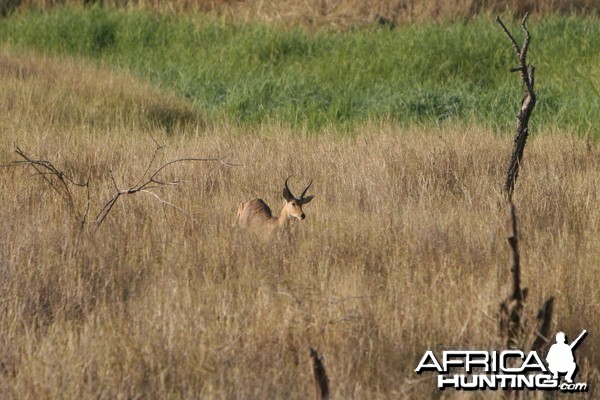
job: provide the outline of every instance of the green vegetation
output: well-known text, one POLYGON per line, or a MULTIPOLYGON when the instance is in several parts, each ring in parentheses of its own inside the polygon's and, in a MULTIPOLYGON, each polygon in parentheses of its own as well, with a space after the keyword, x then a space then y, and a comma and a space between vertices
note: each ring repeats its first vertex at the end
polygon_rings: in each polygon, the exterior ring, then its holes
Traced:
MULTIPOLYGON (((83 10, 61 8, 42 13, 29 12, 3 19, 0 28, 0 42, 60 54, 83 56, 127 70, 192 100, 209 122, 233 122, 244 126, 274 122, 295 127, 320 128, 324 126, 349 127, 368 120, 385 120, 404 125, 462 120, 486 125, 495 129, 511 130, 521 93, 519 77, 507 71, 515 65, 513 50, 494 21, 483 17, 468 23, 410 25, 391 29, 374 26, 340 32, 321 30, 313 33, 302 27, 287 28, 257 23, 229 23, 206 17, 176 17, 94 8, 83 10)), ((559 128, 600 137, 600 102, 600 26, 597 19, 555 17, 530 24, 533 40, 529 58, 536 66, 539 100, 532 122, 538 129, 559 128)))

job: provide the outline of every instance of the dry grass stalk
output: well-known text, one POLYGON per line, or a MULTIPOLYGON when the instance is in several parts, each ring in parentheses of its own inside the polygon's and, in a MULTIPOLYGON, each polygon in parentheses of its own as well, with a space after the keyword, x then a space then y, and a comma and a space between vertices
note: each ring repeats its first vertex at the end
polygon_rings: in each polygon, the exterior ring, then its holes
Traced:
POLYGON ((439 0, 394 0, 390 1, 372 0, 212 0, 205 1, 187 0, 162 1, 158 0, 112 0, 92 1, 70 0, 5 0, 0 5, 0 14, 7 14, 17 9, 46 9, 67 4, 78 7, 95 4, 126 9, 141 9, 159 13, 194 14, 211 14, 235 20, 267 21, 294 25, 301 24, 311 26, 329 26, 339 28, 345 28, 389 20, 390 24, 408 23, 432 20, 438 21, 461 20, 483 14, 493 14, 503 13, 514 16, 529 12, 537 16, 553 15, 559 13, 579 13, 583 15, 597 14, 600 10, 600 6, 596 0, 540 0, 534 1, 512 0, 460 0, 451 2, 439 0))

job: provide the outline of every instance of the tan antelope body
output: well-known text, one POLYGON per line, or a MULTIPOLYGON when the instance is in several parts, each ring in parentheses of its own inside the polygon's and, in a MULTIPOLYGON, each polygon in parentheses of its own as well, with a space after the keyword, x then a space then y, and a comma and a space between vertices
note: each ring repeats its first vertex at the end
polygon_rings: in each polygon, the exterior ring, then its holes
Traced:
POLYGON ((250 227, 257 229, 268 235, 272 234, 278 227, 282 227, 288 224, 292 219, 303 220, 306 216, 301 207, 308 203, 313 199, 313 195, 304 197, 312 182, 305 188, 300 197, 295 197, 292 193, 288 186, 289 176, 284 183, 283 196, 286 202, 279 216, 273 216, 271 209, 262 199, 256 198, 244 203, 240 203, 237 216, 238 225, 250 227))

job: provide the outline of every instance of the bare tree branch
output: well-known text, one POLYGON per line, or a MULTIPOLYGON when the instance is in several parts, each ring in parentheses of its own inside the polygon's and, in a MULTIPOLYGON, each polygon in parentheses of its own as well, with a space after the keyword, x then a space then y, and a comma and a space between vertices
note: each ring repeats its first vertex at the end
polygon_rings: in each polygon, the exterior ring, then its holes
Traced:
POLYGON ((516 53, 519 54, 521 53, 521 50, 519 46, 516 41, 499 16, 496 17, 496 22, 500 25, 508 39, 510 40, 516 53))
POLYGON ((155 150, 152 156, 151 160, 146 169, 142 175, 139 180, 134 186, 139 186, 148 173, 154 163, 159 151, 163 149, 165 147, 164 145, 160 145, 152 136, 150 136, 151 138, 154 142, 156 146, 155 150))
POLYGON ((526 22, 528 17, 528 12, 523 18, 521 22, 521 27, 524 32, 525 36, 522 47, 519 46, 513 36, 499 17, 496 20, 511 43, 515 51, 519 66, 515 68, 510 69, 511 72, 520 72, 522 82, 525 88, 525 93, 522 100, 520 110, 517 117, 517 123, 513 149, 505 183, 504 188, 510 198, 513 194, 515 183, 519 173, 520 164, 522 159, 527 138, 529 133, 528 126, 529 120, 536 103, 536 95, 534 90, 535 76, 535 67, 532 65, 527 66, 527 54, 531 40, 531 36, 526 26, 526 22))
POLYGON ((27 155, 21 148, 17 146, 14 152, 24 160, 13 161, 7 164, 0 164, 0 167, 9 167, 30 166, 36 171, 35 175, 40 177, 66 202, 70 209, 84 225, 89 209, 89 201, 90 197, 89 188, 89 178, 84 182, 79 182, 56 167, 52 162, 45 160, 36 160, 27 155), (75 207, 75 202, 71 186, 86 188, 88 200, 84 213, 78 213, 75 207))
POLYGON ((193 215, 184 209, 164 200, 164 199, 161 198, 156 194, 146 189, 141 191, 143 192, 153 196, 160 202, 177 210, 181 212, 187 216, 194 222, 198 224, 200 223, 193 215))
MULTIPOLYGON (((212 157, 198 158, 188 157, 169 161, 153 169, 159 152, 166 147, 152 138, 156 146, 149 162, 142 174, 134 185, 126 189, 120 189, 112 171, 107 171, 115 191, 114 195, 106 202, 95 218, 95 232, 105 220, 121 196, 144 192, 153 196, 160 202, 183 213, 196 223, 200 222, 193 215, 182 208, 166 201, 151 191, 155 189, 176 186, 181 181, 175 180, 170 182, 159 179, 161 173, 174 164, 188 162, 217 162, 226 166, 238 166, 240 165, 228 162, 226 157, 216 158, 212 157)), ((0 165, 0 167, 7 168, 25 166, 29 166, 35 170, 35 175, 39 176, 64 200, 80 222, 81 230, 87 225, 89 212, 91 207, 90 178, 83 182, 79 182, 62 171, 51 162, 46 160, 37 160, 30 157, 21 149, 17 146, 15 152, 23 159, 0 165), (82 212, 78 212, 75 205, 75 198, 71 187, 78 187, 85 188, 87 198, 82 212)))
POLYGON ((194 222, 199 223, 190 213, 179 207, 162 199, 158 196, 150 191, 152 189, 177 185, 179 181, 166 182, 158 180, 158 176, 167 168, 177 163, 190 162, 218 162, 227 166, 239 166, 235 164, 225 161, 227 157, 217 158, 210 157, 200 158, 182 158, 166 162, 151 172, 159 151, 165 147, 152 138, 156 146, 150 161, 148 165, 136 184, 126 189, 120 190, 111 172, 110 176, 116 191, 113 196, 96 216, 95 221, 96 229, 103 223, 117 201, 121 196, 134 194, 140 192, 144 192, 152 195, 162 203, 178 210, 191 218, 194 222))

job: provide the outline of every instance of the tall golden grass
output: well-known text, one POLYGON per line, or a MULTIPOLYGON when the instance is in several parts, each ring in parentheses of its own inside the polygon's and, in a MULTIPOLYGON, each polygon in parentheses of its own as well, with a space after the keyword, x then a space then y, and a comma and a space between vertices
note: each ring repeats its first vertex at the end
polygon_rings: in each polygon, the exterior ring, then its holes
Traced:
MULTIPOLYGON (((334 399, 439 397, 433 377, 417 377, 413 371, 425 349, 495 348, 499 345, 497 311, 510 286, 507 210, 501 189, 511 138, 472 125, 406 129, 372 123, 347 136, 325 131, 317 136, 270 125, 248 132, 230 126, 204 127, 190 105, 126 76, 73 61, 4 52, 0 53, 0 133, 0 161, 16 160, 13 150, 17 144, 33 156, 49 160, 79 181, 89 176, 92 217, 115 192, 110 171, 121 188, 134 184, 146 169, 155 146, 152 139, 166 146, 157 162, 190 156, 226 156, 241 167, 229 167, 216 163, 177 164, 163 173, 164 180, 181 180, 178 186, 154 191, 165 200, 191 213, 199 222, 143 193, 121 199, 98 231, 82 230, 63 200, 28 167, 0 168, 0 398, 308 398, 313 392, 308 359, 311 345, 323 353, 334 399), (283 181, 290 174, 293 188, 312 178, 315 198, 305 209, 307 216, 287 240, 275 239, 266 244, 232 227, 238 203, 258 195, 279 211, 283 181), (184 116, 167 126, 151 118, 149 108, 184 116)), ((564 330, 570 338, 585 328, 591 333, 578 349, 579 380, 591 384, 590 398, 598 397, 600 352, 596 329, 600 324, 600 171, 599 144, 561 132, 536 132, 528 145, 515 196, 520 219, 523 283, 531 289, 528 313, 532 319, 544 298, 557 296, 553 331, 564 330)), ((74 188, 78 208, 85 204, 86 195, 74 188)))
POLYGON ((469 18, 484 13, 509 13, 520 17, 529 10, 534 17, 560 13, 598 14, 600 6, 596 0, 460 0, 455 1, 431 0, 424 1, 414 0, 395 0, 391 1, 371 0, 241 0, 177 0, 173 1, 147 0, 6 0, 6 7, 13 7, 23 9, 45 9, 61 5, 82 6, 97 4, 113 7, 131 9, 140 9, 163 13, 210 13, 237 20, 267 21, 288 24, 326 25, 344 27, 371 23, 380 16, 393 23, 415 22, 429 20, 443 21, 469 18))

